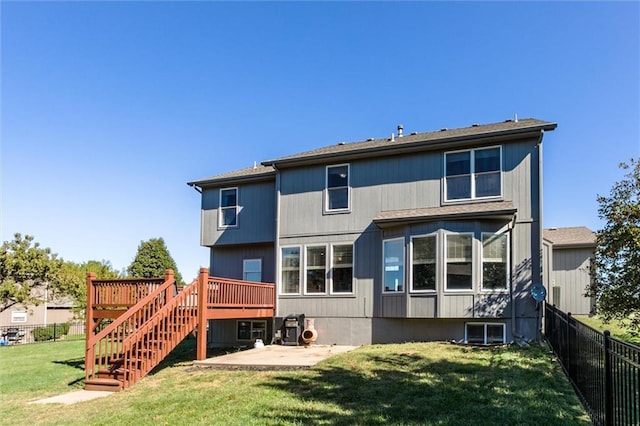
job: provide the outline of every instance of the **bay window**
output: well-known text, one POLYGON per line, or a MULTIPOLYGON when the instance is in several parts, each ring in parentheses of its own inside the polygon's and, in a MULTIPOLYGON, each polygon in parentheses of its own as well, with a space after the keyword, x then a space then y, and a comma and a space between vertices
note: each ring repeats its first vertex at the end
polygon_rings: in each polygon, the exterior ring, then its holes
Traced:
POLYGON ((383 286, 384 292, 404 292, 404 238, 398 238, 383 241, 383 286))
POLYGON ((283 294, 300 294, 300 247, 283 247, 281 251, 281 290, 283 294))
POLYGON ((314 246, 306 248, 306 287, 305 289, 306 293, 326 293, 326 246, 314 246))
POLYGON ((473 290, 473 251, 472 247, 473 235, 469 234, 446 234, 445 289, 448 290, 473 290))
POLYGON ((332 250, 332 293, 353 293, 353 247, 352 243, 347 245, 333 245, 332 250))
POLYGON ((483 233, 482 238, 482 290, 506 290, 508 282, 508 270, 507 265, 508 241, 507 234, 497 234, 483 233))
POLYGON ((411 290, 416 292, 423 291, 436 291, 436 235, 431 236, 417 236, 412 238, 411 252, 412 264, 411 290))

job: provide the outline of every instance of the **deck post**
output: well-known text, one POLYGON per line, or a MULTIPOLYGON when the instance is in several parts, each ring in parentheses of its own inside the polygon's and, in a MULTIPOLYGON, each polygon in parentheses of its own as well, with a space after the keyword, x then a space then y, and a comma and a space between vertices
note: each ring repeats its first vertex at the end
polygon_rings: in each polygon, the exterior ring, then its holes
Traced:
POLYGON ((86 278, 86 284, 87 288, 86 297, 85 328, 85 379, 88 379, 89 371, 93 371, 95 356, 92 350, 93 346, 92 339, 95 333, 94 315, 93 306, 95 302, 93 288, 93 281, 96 277, 95 272, 88 272, 86 278))
POLYGON ((171 269, 166 269, 165 271, 164 278, 164 282, 171 280, 174 282, 173 290, 171 291, 167 290, 166 300, 165 303, 167 303, 177 295, 177 283, 174 278, 174 271, 171 269))
POLYGON ((198 304, 198 322, 197 345, 196 356, 197 360, 202 360, 206 359, 207 339, 207 310, 208 288, 208 280, 209 272, 207 268, 201 268, 198 277, 198 292, 197 296, 198 304))

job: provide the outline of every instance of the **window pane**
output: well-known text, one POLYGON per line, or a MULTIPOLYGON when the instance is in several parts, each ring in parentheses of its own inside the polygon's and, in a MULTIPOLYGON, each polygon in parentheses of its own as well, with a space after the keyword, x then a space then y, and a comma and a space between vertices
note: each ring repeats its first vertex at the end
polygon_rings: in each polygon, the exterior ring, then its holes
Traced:
POLYGON ((436 290, 436 238, 433 236, 413 239, 413 290, 436 290))
POLYGON ((224 208, 221 210, 222 216, 222 221, 221 225, 224 226, 235 226, 237 222, 237 218, 236 209, 235 207, 227 207, 229 208, 224 208))
POLYGON ((447 235, 447 258, 446 265, 447 269, 446 280, 446 288, 453 290, 468 290, 472 289, 472 237, 469 235, 447 235))
POLYGON ((469 174, 471 173, 470 166, 470 150, 465 152, 452 153, 446 154, 446 176, 451 176, 469 174))
POLYGON ((485 173, 476 175, 475 179, 476 189, 476 197, 501 196, 501 177, 500 172, 492 172, 490 173, 485 173))
POLYGON ((504 326, 501 324, 487 324, 487 339, 486 343, 490 344, 491 343, 504 343, 504 326))
POLYGON ((329 167, 327 170, 327 187, 330 188, 340 187, 344 187, 348 186, 348 165, 343 166, 329 167))
POLYGON ((507 234, 494 235, 492 234, 483 234, 483 289, 507 289, 507 234))
POLYGON ((307 267, 306 286, 306 291, 309 293, 325 293, 326 289, 325 283, 326 271, 326 248, 323 246, 319 247, 307 247, 306 258, 307 267))
POLYGON ((299 288, 300 270, 300 251, 298 247, 292 247, 288 248, 282 248, 282 293, 299 293, 300 287, 299 288))
POLYGON ((247 259, 249 260, 244 260, 243 265, 243 279, 249 281, 261 282, 261 259, 247 259))
POLYGON ((328 189, 328 210, 344 209, 348 209, 348 188, 341 188, 337 189, 328 189))
POLYGON ((353 245, 337 245, 333 247, 333 287, 332 291, 335 293, 351 293, 353 290, 352 284, 353 272, 353 268, 352 264, 353 260, 353 245))
POLYGON ((403 238, 398 240, 394 240, 384 241, 383 245, 384 265, 384 291, 391 292, 398 292, 403 291, 404 281, 404 266, 403 264, 404 242, 403 238))
POLYGON ((225 207, 236 206, 237 204, 237 190, 235 189, 227 189, 221 191, 221 207, 225 207))
POLYGON ((245 272, 244 276, 244 280, 247 281, 260 282, 261 280, 261 273, 259 272, 245 272))
POLYGON ((237 324, 237 340, 250 340, 251 338, 251 322, 247 321, 239 321, 237 324))
POLYGON ((446 181, 447 191, 447 200, 464 199, 471 198, 471 175, 464 175, 462 176, 452 177, 448 177, 446 181))
POLYGON ((476 343, 483 344, 485 343, 484 338, 484 324, 466 324, 467 343, 476 343))
POLYGON ((476 150, 474 154, 475 156, 475 173, 480 173, 494 171, 501 171, 500 160, 500 148, 492 148, 490 149, 476 150))

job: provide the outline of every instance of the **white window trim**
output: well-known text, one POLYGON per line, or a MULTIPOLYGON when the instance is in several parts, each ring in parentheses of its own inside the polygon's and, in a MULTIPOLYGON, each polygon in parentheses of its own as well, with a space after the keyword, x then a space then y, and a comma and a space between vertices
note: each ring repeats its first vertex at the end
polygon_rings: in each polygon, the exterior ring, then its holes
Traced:
MULTIPOLYGON (((335 164, 326 166, 325 171, 325 178, 324 201, 324 213, 332 214, 333 213, 347 213, 351 211, 351 172, 349 163, 344 163, 342 164, 335 164), (328 176, 329 168, 342 167, 347 166, 347 207, 339 209, 329 209, 329 195, 328 176)), ((330 189, 338 189, 344 187, 336 187, 330 189)))
POLYGON ((226 188, 221 188, 219 191, 218 216, 218 229, 238 228, 239 224, 239 187, 228 187, 226 188), (222 195, 223 191, 227 191, 228 190, 236 190, 236 203, 234 207, 236 212, 236 216, 235 225, 223 225, 223 210, 226 209, 233 208, 230 206, 222 207, 222 195))
POLYGON ((346 242, 342 243, 332 243, 330 247, 330 251, 329 255, 330 257, 329 280, 330 283, 328 287, 330 295, 335 295, 339 296, 346 295, 351 295, 355 294, 355 280, 354 282, 355 270, 354 266, 355 264, 355 244, 352 242, 346 242), (335 266, 334 268, 333 260, 334 246, 346 246, 349 245, 352 247, 352 261, 351 265, 352 273, 351 280, 352 284, 352 288, 351 292, 335 292, 333 286, 333 281, 335 266))
POLYGON ((480 291, 484 293, 508 293, 510 286, 509 287, 510 279, 510 247, 511 241, 509 233, 503 233, 481 232, 480 249, 480 279, 480 291), (484 270, 483 266, 484 258, 484 251, 483 240, 485 235, 506 235, 507 240, 506 249, 506 264, 505 287, 504 289, 488 289, 484 288, 484 276, 483 278, 484 270))
POLYGON ((443 285, 445 293, 467 293, 465 294, 473 293, 476 286, 474 278, 477 276, 477 267, 476 240, 474 232, 446 232, 443 237, 443 253, 442 257, 443 269, 443 285), (472 270, 471 279, 471 289, 449 289, 448 286, 447 274, 448 246, 448 236, 457 236, 465 236, 463 235, 471 236, 471 266, 472 270))
POLYGON ((440 271, 439 263, 440 253, 438 233, 434 232, 429 234, 413 235, 410 237, 409 260, 410 265, 409 272, 409 283, 410 293, 423 293, 433 294, 437 293, 440 282, 439 277, 439 269, 440 271), (413 240, 419 238, 424 238, 426 237, 434 237, 436 249, 435 256, 436 289, 432 290, 427 289, 425 290, 418 290, 414 289, 413 284, 414 284, 413 277, 413 255, 414 245, 413 240))
POLYGON ((444 172, 443 181, 443 199, 445 203, 450 203, 465 202, 479 200, 495 200, 503 198, 504 182, 504 173, 502 149, 501 145, 478 148, 466 149, 445 152, 443 158, 444 163, 443 168, 444 172), (492 149, 494 149, 499 147, 500 157, 500 194, 498 195, 483 197, 476 197, 475 179, 476 175, 475 170, 475 152, 478 151, 492 149), (447 163, 447 155, 450 154, 460 153, 462 152, 470 152, 470 173, 469 173, 471 181, 470 193, 471 197, 467 198, 453 199, 449 200, 447 197, 447 186, 448 178, 446 169, 447 163))
POLYGON ((329 286, 329 280, 327 276, 329 271, 328 270, 328 261, 327 259, 328 255, 327 244, 310 244, 304 246, 304 259, 303 282, 303 294, 306 296, 323 296, 327 295, 329 286), (325 251, 325 262, 324 266, 325 274, 325 292, 307 292, 307 273, 308 269, 307 260, 307 248, 317 248, 319 247, 324 247, 325 251))
POLYGON ((487 341, 487 326, 491 325, 494 326, 502 326, 502 333, 503 337, 502 344, 506 343, 506 324, 498 322, 466 322, 465 325, 464 338, 464 342, 468 344, 468 340, 467 325, 482 325, 484 330, 483 335, 484 345, 488 344, 487 341))
POLYGON ((383 239, 382 244, 382 278, 381 276, 382 292, 384 294, 404 294, 406 289, 406 276, 405 247, 405 237, 397 237, 395 238, 383 239), (385 272, 385 251, 384 247, 386 242, 397 241, 399 240, 402 241, 403 250, 402 251, 402 257, 401 264, 404 270, 402 277, 403 281, 402 284, 402 291, 389 291, 385 290, 385 280, 384 276, 385 272))
POLYGON ((11 311, 11 323, 27 323, 28 321, 28 314, 26 310, 22 311, 11 311))
POLYGON ((255 340, 251 337, 248 339, 238 339, 239 324, 242 322, 249 322, 250 324, 250 336, 254 335, 253 334, 253 323, 255 322, 259 322, 263 324, 264 325, 265 335, 263 338, 266 338, 267 330, 267 324, 266 320, 256 319, 246 319, 242 320, 237 320, 236 323, 236 331, 235 338, 236 336, 236 341, 240 341, 247 342, 253 341, 255 340))
POLYGON ((279 294, 285 296, 298 296, 302 294, 302 287, 305 283, 302 276, 303 268, 304 256, 304 247, 297 245, 287 245, 283 246, 280 246, 278 255, 279 257, 278 268, 279 294), (299 248, 299 269, 298 273, 299 277, 299 288, 298 292, 292 293, 284 293, 284 285, 282 277, 283 269, 283 260, 284 258, 282 254, 283 249, 287 249, 288 248, 299 248))
POLYGON ((262 282, 262 259, 260 258, 252 258, 250 259, 243 259, 243 280, 247 281, 246 276, 247 272, 248 272, 252 273, 256 271, 248 271, 246 270, 246 266, 248 262, 258 262, 260 266, 259 269, 260 275, 260 279, 258 282, 262 282))

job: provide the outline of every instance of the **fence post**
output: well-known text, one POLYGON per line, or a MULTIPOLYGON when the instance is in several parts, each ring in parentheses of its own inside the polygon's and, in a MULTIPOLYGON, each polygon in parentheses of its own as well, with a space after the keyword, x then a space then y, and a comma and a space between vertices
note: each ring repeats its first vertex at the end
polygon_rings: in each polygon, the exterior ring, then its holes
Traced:
POLYGON ((207 311, 208 289, 208 278, 209 272, 207 268, 201 268, 198 278, 198 292, 197 296, 198 304, 198 326, 196 356, 197 361, 206 359, 207 339, 207 311))
POLYGON ((167 289, 165 299, 165 303, 167 303, 176 295, 177 291, 177 283, 174 278, 174 271, 171 269, 166 269, 165 271, 164 278, 164 282, 171 280, 173 281, 174 285, 172 289, 167 289))
POLYGON ((612 370, 610 350, 610 331, 606 330, 604 332, 604 357, 605 381, 604 385, 605 401, 605 426, 613 425, 613 398, 612 375, 612 370))
POLYGON ((57 323, 54 322, 53 325, 53 341, 56 342, 57 340, 57 323))

